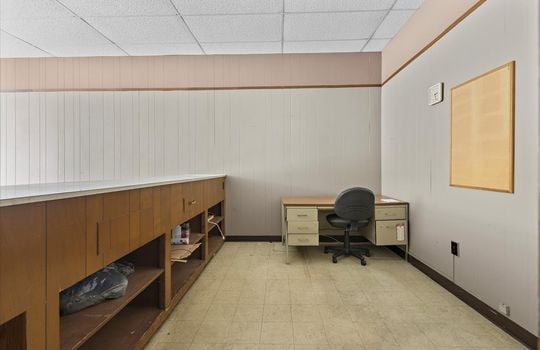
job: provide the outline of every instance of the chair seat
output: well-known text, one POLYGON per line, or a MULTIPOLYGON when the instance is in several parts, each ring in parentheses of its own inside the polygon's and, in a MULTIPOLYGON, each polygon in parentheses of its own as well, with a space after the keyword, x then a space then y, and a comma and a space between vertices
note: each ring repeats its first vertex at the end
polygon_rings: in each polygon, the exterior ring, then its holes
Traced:
MULTIPOLYGON (((336 214, 331 214, 326 217, 329 224, 337 228, 340 228, 345 229, 351 222, 350 220, 344 219, 340 217, 336 214)), ((364 227, 368 225, 369 224, 369 220, 360 220, 362 221, 358 221, 358 227, 364 227)))

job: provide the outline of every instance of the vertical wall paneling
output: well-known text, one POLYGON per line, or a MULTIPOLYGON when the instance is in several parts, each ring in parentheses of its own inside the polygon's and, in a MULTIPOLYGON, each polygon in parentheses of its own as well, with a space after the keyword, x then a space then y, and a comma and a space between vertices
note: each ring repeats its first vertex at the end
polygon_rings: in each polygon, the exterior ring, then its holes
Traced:
POLYGON ((0 93, 0 185, 6 185, 7 183, 7 133, 7 93, 0 93))
POLYGON ((90 180, 98 180, 104 178, 104 99, 103 92, 91 92, 89 95, 89 176, 90 180))
POLYGON ((154 175, 158 176, 163 174, 164 166, 163 156, 164 152, 164 140, 165 142, 163 131, 164 133, 164 102, 165 98, 164 94, 160 93, 154 93, 154 138, 155 142, 154 151, 154 175))
POLYGON ((115 105, 115 93, 104 93, 103 96, 103 179, 115 179, 115 105))
POLYGON ((29 135, 29 94, 15 94, 15 144, 15 183, 20 184, 29 183, 29 164, 30 158, 29 135))
POLYGON ((47 93, 45 97, 45 127, 46 167, 46 182, 58 182, 58 136, 59 130, 58 123, 59 113, 58 109, 59 93, 47 93))
POLYGON ((40 93, 32 92, 34 93, 29 93, 29 130, 28 134, 29 140, 29 166, 28 175, 29 183, 39 183, 40 150, 40 127, 39 123, 40 103, 40 93))
MULTIPOLYGON (((296 194, 331 195, 348 186, 361 185, 380 192, 380 88, 371 88, 307 89, 279 89, 179 91, 0 92, 0 184, 7 185, 64 181, 77 181, 142 177, 191 173, 228 173, 228 203, 229 229, 232 234, 279 234, 279 197, 296 194)), ((74 79, 88 79, 86 63, 83 59, 80 73, 66 72, 64 78, 68 83, 74 79)))
POLYGON ((79 96, 79 137, 80 141, 79 156, 79 167, 78 172, 80 181, 86 181, 90 180, 90 131, 91 133, 90 126, 90 92, 81 92, 79 96))
POLYGON ((132 126, 132 156, 132 168, 131 172, 133 177, 140 177, 140 152, 141 154, 140 145, 141 140, 140 133, 140 115, 141 99, 140 92, 133 92, 129 94, 133 97, 132 98, 133 111, 129 121, 132 126))
POLYGON ((139 142, 138 146, 139 150, 139 176, 144 177, 149 177, 149 160, 150 160, 148 151, 149 149, 149 93, 145 92, 140 92, 138 101, 139 103, 139 119, 138 123, 139 135, 139 142))
POLYGON ((121 139, 122 141, 122 117, 121 113, 122 97, 122 92, 114 92, 113 101, 114 123, 114 149, 114 179, 120 179, 122 174, 121 146, 122 146, 121 139))
MULTIPOLYGON (((162 150, 163 154, 163 170, 165 174, 176 173, 178 169, 178 159, 177 154, 179 138, 178 137, 178 123, 179 119, 178 106, 179 105, 178 92, 170 91, 172 92, 164 92, 164 97, 163 104, 164 102, 163 119, 163 129, 164 149, 162 150)), ((198 142, 197 138, 193 138, 190 142, 198 142)))
POLYGON ((15 98, 15 93, 7 93, 6 102, 6 128, 7 132, 6 137, 6 144, 7 148, 6 157, 6 165, 7 169, 6 174, 6 182, 9 184, 14 184, 16 177, 16 160, 16 150, 15 146, 16 142, 16 133, 13 131, 17 129, 15 125, 16 121, 15 98))
POLYGON ((67 182, 74 181, 74 163, 75 157, 79 157, 74 152, 74 142, 79 140, 74 139, 74 93, 70 92, 66 92, 64 95, 64 180, 67 182))
POLYGON ((133 159, 132 155, 133 147, 133 115, 134 113, 132 92, 120 92, 120 99, 121 100, 120 107, 120 169, 121 167, 120 176, 122 178, 127 178, 131 177, 133 166, 133 159))

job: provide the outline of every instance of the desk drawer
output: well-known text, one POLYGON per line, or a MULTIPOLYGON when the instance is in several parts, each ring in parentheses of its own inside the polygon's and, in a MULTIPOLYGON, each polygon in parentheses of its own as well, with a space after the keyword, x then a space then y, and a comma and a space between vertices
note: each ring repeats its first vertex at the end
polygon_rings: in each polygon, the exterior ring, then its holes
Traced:
POLYGON ((376 245, 403 245, 407 244, 408 234, 407 220, 388 220, 386 221, 376 221, 376 245), (402 237, 401 238, 399 232, 401 226, 403 231, 402 237))
POLYGON ((287 231, 289 234, 292 233, 311 233, 309 234, 317 233, 318 235, 318 221, 293 221, 287 223, 287 231))
POLYGON ((375 220, 403 220, 407 219, 406 206, 402 205, 400 206, 380 206, 375 208, 375 220))
POLYGON ((288 245, 291 246, 318 246, 319 244, 319 235, 317 234, 288 234, 288 245))
POLYGON ((317 217, 318 217, 316 208, 287 208, 287 221, 317 221, 317 217))

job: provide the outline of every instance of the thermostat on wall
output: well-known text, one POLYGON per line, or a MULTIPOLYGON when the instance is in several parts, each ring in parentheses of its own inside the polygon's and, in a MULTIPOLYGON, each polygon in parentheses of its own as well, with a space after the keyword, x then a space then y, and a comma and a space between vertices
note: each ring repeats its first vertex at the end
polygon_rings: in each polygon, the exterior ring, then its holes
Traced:
POLYGON ((431 106, 439 103, 443 101, 443 83, 441 82, 429 87, 428 92, 428 105, 431 106))

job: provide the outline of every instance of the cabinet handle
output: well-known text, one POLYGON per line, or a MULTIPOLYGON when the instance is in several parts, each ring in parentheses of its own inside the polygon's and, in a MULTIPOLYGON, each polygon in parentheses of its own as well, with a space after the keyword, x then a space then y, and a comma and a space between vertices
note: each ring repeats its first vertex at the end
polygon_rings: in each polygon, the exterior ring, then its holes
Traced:
POLYGON ((192 205, 194 205, 198 202, 196 200, 192 200, 189 204, 192 205))
POLYGON ((99 223, 96 223, 96 255, 99 256, 100 254, 100 236, 99 227, 99 223))
POLYGON ((182 199, 183 203, 183 210, 185 213, 186 207, 186 202, 185 198, 182 199))

